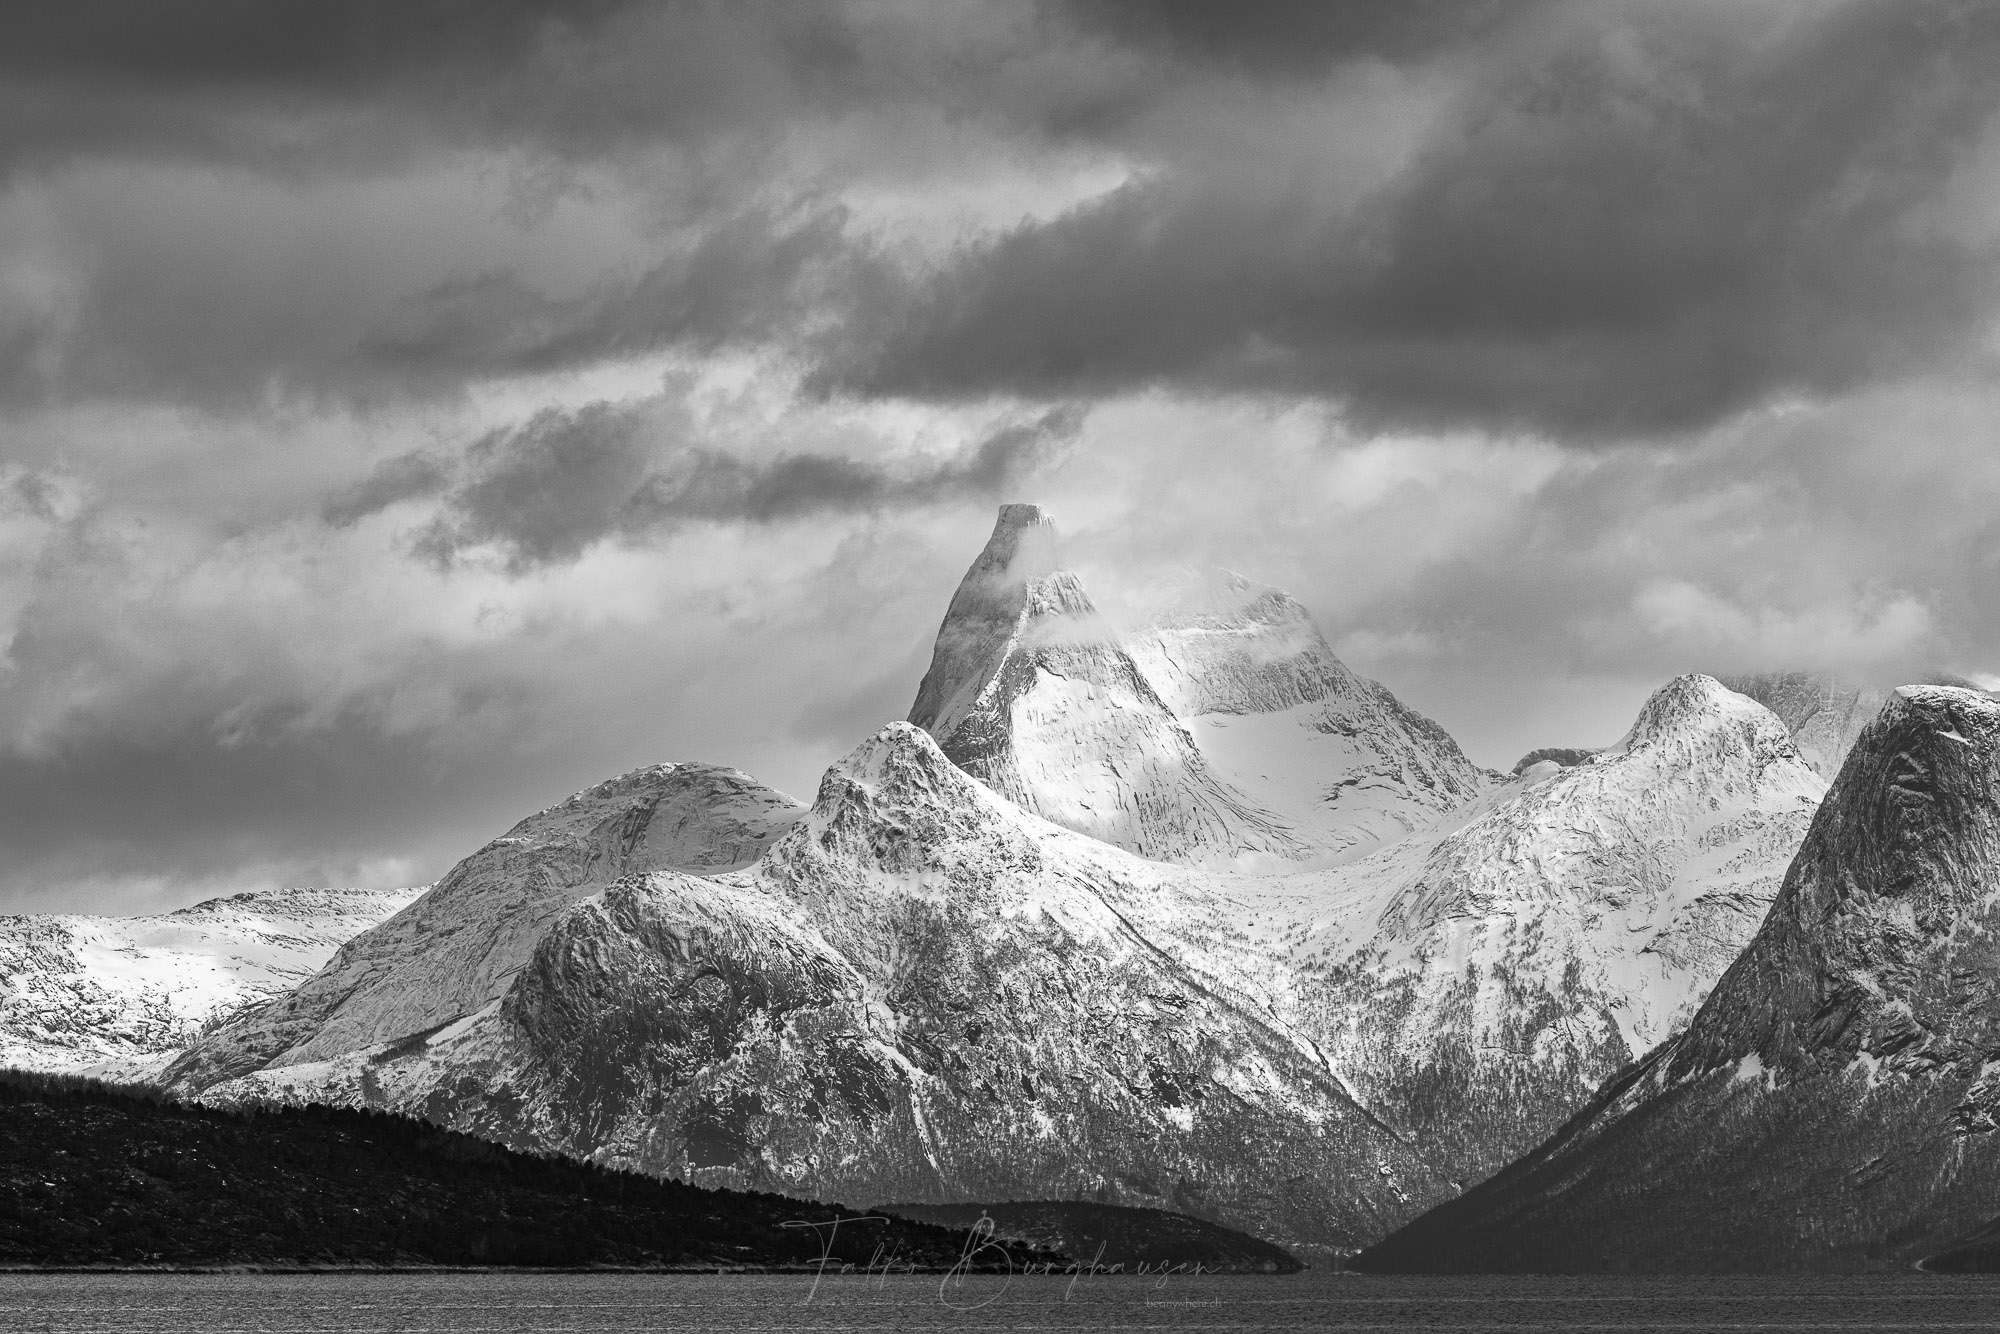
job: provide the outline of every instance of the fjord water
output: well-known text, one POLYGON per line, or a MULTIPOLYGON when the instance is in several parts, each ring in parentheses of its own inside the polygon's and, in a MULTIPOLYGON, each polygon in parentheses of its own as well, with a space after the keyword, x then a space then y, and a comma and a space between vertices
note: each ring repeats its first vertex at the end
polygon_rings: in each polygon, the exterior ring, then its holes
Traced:
POLYGON ((1428 1330, 1874 1331, 2000 1329, 2000 1277, 1902 1274, 1862 1277, 1542 1278, 1403 1278, 1311 1272, 1284 1278, 1211 1277, 969 1278, 957 1286, 935 1276, 813 1277, 788 1275, 498 1274, 0 1274, 0 1329, 41 1334, 248 1334, 526 1334, 530 1331, 970 1331, 1145 1330, 1149 1331, 1428 1330))

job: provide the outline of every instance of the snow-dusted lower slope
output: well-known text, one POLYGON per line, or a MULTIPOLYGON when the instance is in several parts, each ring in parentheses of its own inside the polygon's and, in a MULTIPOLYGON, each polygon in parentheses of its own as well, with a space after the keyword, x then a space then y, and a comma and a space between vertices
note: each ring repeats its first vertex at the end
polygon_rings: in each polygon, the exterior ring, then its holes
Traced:
POLYGON ((253 1020, 215 1034, 178 1069, 181 1085, 213 1099, 301 1099, 396 1107, 501 1139, 720 1185, 776 1188, 827 1198, 945 1200, 1089 1197, 1201 1213, 1286 1240, 1351 1245, 1374 1235, 1445 1189, 1423 1154, 1354 1102, 1312 1041, 1278 1014, 1267 996, 1272 927, 1255 881, 1219 881, 1137 858, 1029 815, 963 774, 919 728, 896 723, 829 770, 810 815, 747 870, 701 879, 668 870, 639 871, 554 907, 521 943, 519 971, 488 988, 465 975, 394 1025, 355 968, 334 968, 299 994, 316 1007, 315 1025, 279 1048, 253 1020))
POLYGON ((1299 1018, 1366 1103, 1462 1178, 1479 1177, 1533 1143, 1567 1116, 1604 1077, 1664 1039, 1688 1016, 1757 928, 1825 790, 1772 713, 1705 676, 1687 676, 1657 691, 1622 742, 1573 767, 1542 765, 1460 811, 1444 827, 1305 880, 1317 899, 1287 943, 1299 1018))
POLYGON ((1478 796, 1493 779, 1468 761, 1454 740, 1436 723, 1401 704, 1388 689, 1351 671, 1334 654, 1305 608, 1287 594, 1225 571, 1193 580, 1152 624, 1131 638, 1133 658, 1170 708, 1188 725, 1200 750, 1216 771, 1261 807, 1278 813, 1316 850, 1342 851, 1428 828, 1447 812, 1478 796))
POLYGON ((1757 1271, 1898 1268, 1945 1251, 1944 1265, 1992 1269, 1997 1252, 1991 1223, 2000 1189, 2000 837, 2000 703, 1972 690, 1904 686, 1854 744, 1762 927, 1682 1033, 1604 1087, 1586 1111, 1521 1163, 1381 1245, 1365 1259, 1379 1269, 1757 1271))
POLYGON ((245 1005, 288 991, 310 977, 344 942, 409 904, 422 890, 290 889, 237 894, 161 915, 125 917, 73 915, 0 916, 0 1067, 92 1072, 122 1079, 153 1074, 206 1028, 245 1005))
POLYGON ((804 814, 795 801, 732 769, 696 764, 645 767, 589 789, 522 822, 465 860, 406 910, 346 943, 321 971, 293 992, 243 1015, 214 1039, 191 1050, 167 1071, 170 1082, 198 1085, 277 1061, 311 1059, 442 1024, 501 997, 527 962, 552 921, 574 903, 628 874, 666 868, 697 875, 725 872, 750 863, 804 814))
POLYGON ((938 633, 932 660, 908 719, 931 733, 952 761, 1009 800, 1049 820, 1149 858, 1217 867, 1304 858, 1314 851, 1283 819, 1259 807, 1220 777, 1090 600, 1075 574, 1057 568, 1054 524, 1032 504, 1003 506, 993 534, 961 582, 938 633))

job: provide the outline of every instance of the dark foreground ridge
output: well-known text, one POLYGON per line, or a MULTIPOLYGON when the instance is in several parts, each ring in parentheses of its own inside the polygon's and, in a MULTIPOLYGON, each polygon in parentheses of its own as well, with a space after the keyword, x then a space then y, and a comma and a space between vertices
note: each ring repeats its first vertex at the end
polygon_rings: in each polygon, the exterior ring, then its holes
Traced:
POLYGON ((1300 1261, 1279 1246, 1222 1225, 1161 1209, 1117 1206, 1084 1201, 1033 1201, 977 1204, 887 1204, 879 1211, 942 1225, 962 1235, 984 1216, 993 1219, 996 1237, 1071 1255, 1079 1263, 1120 1273, 1294 1273, 1304 1268, 1300 1261))
MULTIPOLYGON (((863 1212, 771 1194, 707 1189, 507 1150, 485 1141, 396 1115, 321 1107, 226 1112, 69 1077, 0 1071, 0 1267, 362 1267, 489 1266, 744 1269, 816 1267, 824 1253, 845 1263, 942 1271, 957 1265, 966 1249, 963 1233, 902 1219, 824 1227, 833 1219, 863 1212)), ((1024 1246, 981 1251, 973 1268, 1061 1264, 1062 1257, 1024 1246)))

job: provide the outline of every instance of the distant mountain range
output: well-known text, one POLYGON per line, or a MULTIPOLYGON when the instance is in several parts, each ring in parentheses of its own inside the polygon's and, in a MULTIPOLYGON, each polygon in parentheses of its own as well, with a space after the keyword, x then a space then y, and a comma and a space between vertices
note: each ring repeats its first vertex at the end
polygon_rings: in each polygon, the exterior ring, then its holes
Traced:
POLYGON ((343 942, 404 908, 424 892, 416 890, 296 889, 243 893, 155 916, 115 917, 74 915, 0 916, 0 1067, 88 1072, 120 1079, 156 1075, 179 1050, 240 1007, 286 992, 316 972, 343 942))
POLYGON ((1226 572, 1189 577, 1168 605, 1119 629, 1067 568, 1046 513, 1008 505, 949 605, 907 723, 888 724, 827 771, 809 807, 728 768, 668 763, 615 778, 519 823, 392 916, 352 935, 314 975, 191 1035, 161 1077, 172 1091, 216 1104, 325 1103, 414 1114, 505 1143, 710 1185, 939 1208, 1000 1199, 1173 1209, 1292 1246, 1351 1251, 1490 1197, 1547 1138, 1683 1046, 1716 1006, 1709 993, 1766 936, 1795 854, 1829 824, 1827 777, 1848 785, 1870 751, 1865 716, 1908 704, 1813 676, 1679 677, 1659 688, 1615 746, 1534 751, 1508 776, 1474 767, 1444 730, 1341 663, 1302 606, 1283 593, 1226 572))

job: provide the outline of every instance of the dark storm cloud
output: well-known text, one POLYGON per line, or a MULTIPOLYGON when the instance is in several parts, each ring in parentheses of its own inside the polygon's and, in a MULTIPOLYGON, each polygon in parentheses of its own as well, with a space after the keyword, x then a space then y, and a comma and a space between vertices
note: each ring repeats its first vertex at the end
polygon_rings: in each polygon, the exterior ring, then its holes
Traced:
POLYGON ((708 128, 771 90, 760 85, 787 78, 786 63, 838 65, 847 49, 837 15, 781 5, 646 4, 631 0, 174 0, 135 5, 116 0, 82 0, 73 4, 8 6, 0 19, 0 165, 45 164, 78 153, 192 156, 316 171, 393 156, 424 140, 534 141, 570 153, 592 153, 648 135, 708 128))
MULTIPOLYGON (((999 428, 959 455, 936 463, 895 466, 833 454, 802 452, 748 460, 701 444, 694 423, 674 403, 654 399, 638 405, 598 403, 573 412, 547 409, 520 426, 491 433, 469 446, 437 517, 417 538, 417 554, 447 567, 470 547, 496 546, 514 572, 571 561, 606 538, 640 539, 690 522, 770 523, 816 515, 998 496, 1080 432, 1084 412, 1068 405, 999 428)), ((329 523, 350 524, 393 503, 447 491, 439 463, 428 454, 394 458, 325 510, 329 523)))
POLYGON ((1995 249, 1939 226, 1925 212, 2000 105, 2000 6, 1921 0, 1876 0, 1836 8, 1583 5, 1498 48, 1515 53, 1484 71, 1449 123, 1390 187, 1356 207, 1325 203, 1314 181, 1234 159, 1179 162, 1055 221, 1025 225, 912 283, 846 336, 821 381, 877 395, 1106 394, 1157 383, 1323 395, 1346 402, 1361 423, 1527 429, 1580 439, 1692 429, 1777 392, 1829 392, 1954 361, 1996 305, 1995 249))
POLYGON ((433 455, 425 452, 415 452, 386 460, 361 481, 339 492, 322 506, 322 519, 333 527, 348 527, 366 517, 403 501, 440 493, 449 484, 450 474, 446 466, 433 455))
POLYGON ((456 384, 468 377, 542 373, 672 347, 704 352, 772 336, 774 331, 807 318, 846 265, 856 261, 842 235, 847 213, 836 206, 818 206, 785 218, 758 211, 720 221, 679 252, 628 283, 606 282, 581 295, 554 299, 507 271, 442 283, 406 301, 361 339, 356 368, 374 377, 395 376, 407 383, 456 384))
POLYGON ((1224 5, 1209 0, 1068 0, 1056 7, 1083 28, 1143 48, 1152 48, 1187 60, 1237 67, 1256 73, 1316 76, 1333 61, 1369 57, 1405 59, 1468 43, 1544 5, 1544 0, 1317 0, 1240 0, 1224 5))
POLYGON ((0 14, 0 73, 117 78, 150 84, 319 84, 358 88, 387 71, 403 68, 431 69, 441 61, 507 62, 555 28, 591 23, 619 5, 595 0, 315 0, 151 0, 138 6, 123 0, 68 0, 62 5, 12 5, 0 14))
POLYGON ((388 735, 364 726, 322 729, 307 737, 228 745, 201 723, 181 723, 162 734, 140 737, 99 734, 71 738, 50 753, 0 752, 0 798, 13 813, 0 834, 0 902, 49 910, 89 911, 89 905, 60 899, 80 883, 150 880, 200 884, 270 860, 287 862, 301 883, 336 883, 354 873, 352 848, 417 843, 427 821, 460 822, 468 773, 440 762, 430 736, 388 735))

